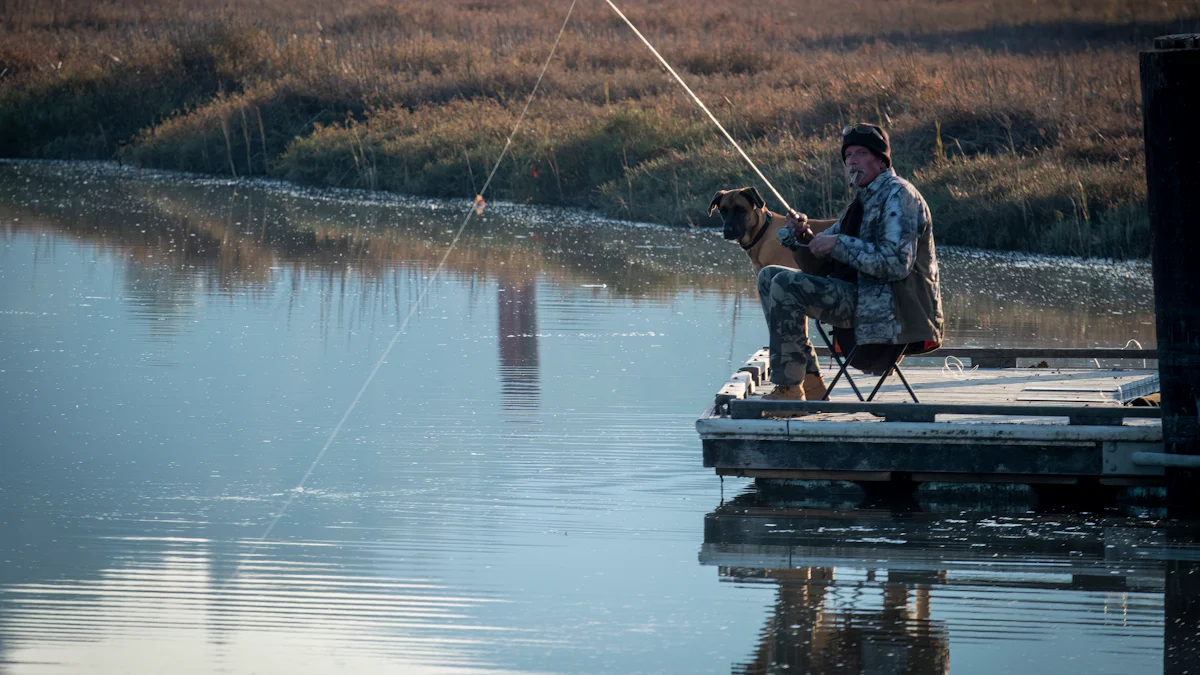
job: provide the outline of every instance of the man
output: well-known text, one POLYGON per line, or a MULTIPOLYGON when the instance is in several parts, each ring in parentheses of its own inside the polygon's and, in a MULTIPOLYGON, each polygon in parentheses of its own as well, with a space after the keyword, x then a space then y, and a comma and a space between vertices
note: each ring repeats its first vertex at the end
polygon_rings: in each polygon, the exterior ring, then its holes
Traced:
POLYGON ((892 170, 888 133, 876 125, 860 124, 843 128, 842 154, 850 184, 858 190, 855 199, 836 224, 815 237, 803 222, 788 217, 787 228, 779 233, 780 242, 793 249, 800 269, 823 272, 817 275, 778 266, 763 267, 758 276, 758 289, 770 333, 771 380, 778 387, 764 398, 779 400, 815 400, 823 397, 826 389, 808 333, 809 316, 841 328, 853 328, 857 344, 903 344, 941 341, 943 326, 938 273, 929 208, 915 187, 892 170))

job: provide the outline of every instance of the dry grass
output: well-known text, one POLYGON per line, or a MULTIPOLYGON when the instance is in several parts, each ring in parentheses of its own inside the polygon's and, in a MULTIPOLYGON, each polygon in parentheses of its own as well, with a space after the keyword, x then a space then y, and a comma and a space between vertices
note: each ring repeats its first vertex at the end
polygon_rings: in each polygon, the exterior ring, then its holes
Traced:
MULTIPOLYGON (((851 119, 881 121, 893 135, 897 168, 914 179, 930 201, 941 242, 1118 257, 1147 254, 1136 51, 1160 33, 1200 30, 1200 0, 1148 4, 1140 0, 919 0, 824 2, 814 0, 747 6, 725 0, 631 0, 621 5, 760 161, 792 204, 815 215, 833 214, 846 200, 837 160, 836 129, 851 119)), ((301 181, 445 196, 469 196, 483 181, 557 31, 568 3, 446 0, 224 3, 216 0, 99 2, 60 0, 0 0, 0 155, 120 158, 148 165, 213 173, 268 174, 301 181)), ((595 206, 612 215, 669 223, 700 222, 713 189, 754 182, 650 57, 602 3, 580 2, 530 118, 493 185, 494 197, 595 206)))

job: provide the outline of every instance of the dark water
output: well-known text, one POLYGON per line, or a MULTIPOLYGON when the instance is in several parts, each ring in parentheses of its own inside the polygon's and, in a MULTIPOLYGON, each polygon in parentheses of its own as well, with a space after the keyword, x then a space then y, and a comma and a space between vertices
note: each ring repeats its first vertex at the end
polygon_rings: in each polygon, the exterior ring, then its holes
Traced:
MULTIPOLYGON (((494 205, 472 225, 433 279, 467 204, 384 200, 81 166, 0 164, 0 666, 1 673, 489 672, 1144 673, 1164 671, 1164 640, 1171 643, 1172 596, 1199 556, 1187 525, 1165 521, 1149 506, 1095 514, 1037 514, 1017 495, 928 493, 919 512, 868 509, 833 493, 802 502, 765 500, 747 482, 719 480, 703 467, 693 421, 729 372, 766 339, 744 255, 715 235, 599 221, 577 213, 494 205), (317 457, 428 282, 432 287, 332 444, 317 457)), ((1105 346, 1154 345, 1148 267, 942 250, 950 344, 1105 346)))

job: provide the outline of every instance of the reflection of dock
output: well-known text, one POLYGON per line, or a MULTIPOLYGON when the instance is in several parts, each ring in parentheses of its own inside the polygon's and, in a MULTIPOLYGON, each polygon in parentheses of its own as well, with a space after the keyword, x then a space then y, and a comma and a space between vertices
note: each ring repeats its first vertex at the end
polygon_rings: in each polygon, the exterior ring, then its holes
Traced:
MULTIPOLYGON (((757 353, 726 384, 696 425, 703 441, 704 463, 719 474, 760 478, 927 482, 1004 482, 1037 484, 1162 485, 1165 466, 1176 457, 1162 454, 1162 430, 1158 408, 1125 406, 1132 399, 1158 390, 1156 370, 1087 367, 1005 367, 952 371, 941 366, 943 355, 1015 366, 1017 357, 1069 358, 1078 364, 1095 354, 1112 359, 1127 353, 1119 350, 1015 350, 1007 357, 998 350, 957 349, 937 351, 937 365, 906 365, 905 373, 921 403, 912 403, 898 378, 889 378, 874 402, 861 402, 848 387, 840 386, 830 401, 796 402, 762 400, 761 395, 771 390, 766 349, 757 353), (787 411, 802 411, 805 416, 789 416, 787 411)), ((1149 349, 1124 357, 1138 360, 1155 357, 1149 349)))
MULTIPOLYGON (((750 658, 732 670, 736 673, 948 673, 952 641, 1000 643, 1032 631, 1054 631, 1063 623, 1096 626, 1094 636, 1115 652, 1114 633, 1104 630, 1110 614, 1127 630, 1136 626, 1123 652, 1135 652, 1140 641, 1161 645, 1154 634, 1165 629, 1164 673, 1183 673, 1196 666, 1188 646, 1194 639, 1197 559, 1195 527, 1179 522, 1085 514, 1039 514, 1023 511, 999 516, 988 504, 936 513, 829 506, 761 505, 748 493, 706 515, 700 563, 718 567, 722 581, 772 584, 777 588, 776 602, 750 658)), ((1088 650, 1086 635, 1078 650, 1088 650)))
POLYGON ((977 585, 1068 590, 1163 591, 1165 563, 1159 553, 1166 543, 1166 534, 1149 522, 1065 514, 1037 516, 968 515, 949 519, 942 514, 916 513, 898 517, 886 511, 851 509, 772 508, 728 505, 706 516, 705 542, 700 555, 701 563, 721 566, 724 574, 748 578, 782 578, 797 567, 835 567, 884 568, 893 576, 922 579, 940 585, 977 585))

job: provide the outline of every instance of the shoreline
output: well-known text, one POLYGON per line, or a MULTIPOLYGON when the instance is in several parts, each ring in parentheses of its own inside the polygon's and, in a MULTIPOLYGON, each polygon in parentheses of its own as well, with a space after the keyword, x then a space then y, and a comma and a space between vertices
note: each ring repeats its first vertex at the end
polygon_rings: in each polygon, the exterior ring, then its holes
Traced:
MULTIPOLYGON (((122 176, 155 182, 238 187, 245 186, 280 194, 322 201, 385 206, 421 206, 436 210, 459 206, 464 216, 474 201, 468 198, 445 198, 357 188, 311 185, 265 176, 224 177, 207 174, 158 168, 142 168, 116 160, 76 160, 9 158, 0 157, 0 166, 60 167, 66 170, 103 173, 107 177, 122 176)), ((621 229, 647 230, 720 236, 720 227, 671 225, 607 217, 593 208, 539 204, 523 204, 502 200, 488 200, 486 211, 505 215, 533 214, 536 222, 550 222, 571 227, 589 227, 600 225, 621 229)), ((1100 266, 1126 268, 1131 272, 1150 274, 1150 257, 1124 258, 1089 257, 1006 249, 996 249, 939 243, 938 251, 971 258, 979 257, 1018 265, 1087 267, 1100 266)))

